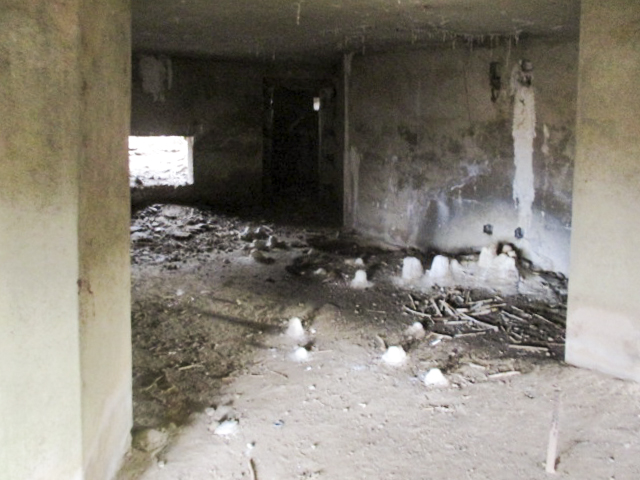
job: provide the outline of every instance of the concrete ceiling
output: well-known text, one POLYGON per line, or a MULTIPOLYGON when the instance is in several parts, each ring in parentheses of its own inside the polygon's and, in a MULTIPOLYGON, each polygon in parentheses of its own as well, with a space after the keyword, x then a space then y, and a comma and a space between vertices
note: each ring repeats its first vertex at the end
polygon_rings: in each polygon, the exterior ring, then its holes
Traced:
POLYGON ((133 0, 133 50, 195 55, 202 55, 233 59, 274 60, 329 60, 349 51, 368 52, 419 47, 441 42, 453 44, 478 43, 505 36, 578 36, 580 0, 133 0))

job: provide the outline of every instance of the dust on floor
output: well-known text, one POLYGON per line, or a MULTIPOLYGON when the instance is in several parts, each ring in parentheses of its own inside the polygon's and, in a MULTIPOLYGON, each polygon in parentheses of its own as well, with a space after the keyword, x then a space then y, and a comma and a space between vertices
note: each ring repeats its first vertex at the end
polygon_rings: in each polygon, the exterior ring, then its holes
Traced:
POLYGON ((540 271, 526 274, 543 276, 554 294, 542 303, 526 296, 500 297, 496 292, 436 288, 428 291, 398 287, 403 258, 410 254, 428 263, 433 254, 385 250, 362 243, 333 229, 292 227, 258 220, 248 221, 194 208, 156 205, 134 215, 132 251, 133 264, 134 446, 118 479, 393 479, 546 479, 545 464, 553 412, 561 407, 556 478, 640 479, 640 386, 563 365, 564 281, 540 271), (360 290, 349 288, 357 270, 365 270, 372 287, 360 290), (384 360, 389 347, 401 347, 407 356, 396 363, 384 360), (444 384, 432 384, 428 372, 443 373, 444 384), (289 328, 298 317, 304 331, 289 328))

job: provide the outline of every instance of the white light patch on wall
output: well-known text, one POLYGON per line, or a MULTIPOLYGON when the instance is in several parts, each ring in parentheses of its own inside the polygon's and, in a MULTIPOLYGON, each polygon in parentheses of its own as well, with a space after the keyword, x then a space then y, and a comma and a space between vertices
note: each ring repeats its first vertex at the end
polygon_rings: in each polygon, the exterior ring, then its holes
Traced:
POLYGON ((136 187, 166 185, 173 186, 181 186, 193 184, 192 148, 193 144, 193 137, 171 136, 129 136, 129 170, 130 186, 136 187))
POLYGON ((313 101, 313 105, 314 111, 320 111, 321 104, 320 97, 314 97, 313 101))
POLYGON ((154 102, 165 102, 165 93, 172 88, 173 79, 173 75, 171 59, 167 57, 163 56, 158 57, 145 55, 140 58, 139 66, 143 92, 147 93, 152 96, 154 102))
POLYGON ((514 101, 513 129, 515 173, 513 183, 513 198, 518 209, 519 227, 523 229, 525 237, 531 226, 532 218, 532 210, 535 194, 533 164, 533 141, 535 137, 535 130, 536 120, 534 90, 531 85, 532 75, 521 69, 523 61, 514 68, 512 75, 511 84, 514 101))

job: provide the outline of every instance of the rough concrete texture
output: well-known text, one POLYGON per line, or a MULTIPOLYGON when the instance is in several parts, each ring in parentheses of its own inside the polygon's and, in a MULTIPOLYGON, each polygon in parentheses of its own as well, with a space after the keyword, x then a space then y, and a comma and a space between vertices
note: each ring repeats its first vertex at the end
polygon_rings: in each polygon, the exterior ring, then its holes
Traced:
MULTIPOLYGON (((136 54, 133 58, 131 135, 171 135, 194 136, 193 157, 194 186, 156 190, 156 195, 162 198, 170 197, 175 201, 198 201, 215 204, 240 204, 253 203, 260 198, 262 179, 262 132, 263 124, 262 106, 263 68, 210 60, 136 54)), ((147 198, 154 195, 153 189, 146 192, 147 198)))
POLYGON ((80 273, 78 279, 80 302, 80 357, 82 373, 82 403, 84 474, 86 479, 107 480, 113 477, 128 446, 132 418, 131 389, 131 367, 129 226, 130 208, 128 173, 128 139, 131 101, 130 94, 131 63, 130 40, 130 0, 85 0, 80 11, 80 24, 83 33, 81 47, 82 103, 81 118, 82 138, 79 175, 79 217, 80 273))
POLYGON ((640 288, 640 224, 638 212, 640 201, 640 146, 638 142, 640 99, 638 92, 640 73, 640 5, 635 0, 616 0, 604 3, 593 0, 582 0, 582 12, 576 165, 574 197, 571 275, 566 359, 570 363, 599 370, 622 377, 640 380, 640 301, 637 293, 640 288))
POLYGON ((399 47, 420 48, 436 44, 457 34, 461 38, 474 35, 509 34, 517 31, 535 35, 575 36, 578 30, 579 0, 537 0, 533 1, 511 0, 351 0, 275 1, 253 0, 217 0, 213 9, 209 0, 191 0, 183 2, 172 0, 134 1, 134 49, 184 53, 229 58, 244 58, 250 61, 295 60, 317 61, 355 50, 368 52, 392 51, 399 47))
POLYGON ((488 41, 481 45, 457 45, 418 52, 354 57, 349 78, 348 147, 345 170, 346 217, 356 229, 395 244, 439 249, 450 252, 474 249, 499 241, 514 242, 538 267, 568 273, 578 47, 575 41, 548 42, 512 38, 488 41), (533 82, 525 94, 510 85, 512 70, 522 58, 531 60, 534 70, 533 82), (501 85, 494 103, 491 97, 490 66, 497 61, 501 85), (514 108, 524 97, 531 103, 528 107, 514 108), (484 225, 493 225, 493 235, 483 233, 484 225), (515 232, 519 226, 525 237, 517 240, 515 232), (534 120, 535 130, 526 128, 534 120), (523 166, 518 174, 516 164, 523 166))
POLYGON ((126 140, 129 94, 129 13, 127 0, 50 2, 28 1, 4 2, 0 11, 0 226, 0 376, 3 392, 0 396, 0 460, 3 480, 62 479, 108 479, 113 475, 127 447, 131 418, 128 252, 128 196, 126 171, 126 140))

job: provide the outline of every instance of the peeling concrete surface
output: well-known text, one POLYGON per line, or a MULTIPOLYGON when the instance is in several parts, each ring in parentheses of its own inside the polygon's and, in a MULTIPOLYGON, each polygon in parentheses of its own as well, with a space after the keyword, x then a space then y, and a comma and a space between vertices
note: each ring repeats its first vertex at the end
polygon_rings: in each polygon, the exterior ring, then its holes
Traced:
POLYGON ((359 230, 393 244, 455 252, 480 248, 496 241, 514 242, 540 268, 568 273, 577 68, 577 42, 519 41, 505 39, 483 47, 427 50, 419 52, 354 57, 350 89, 350 151, 361 159, 356 225, 359 230), (509 73, 517 60, 529 58, 535 67, 535 124, 532 91, 520 92, 529 102, 517 116, 528 124, 514 137, 514 101, 509 95, 509 73), (502 67, 502 88, 497 100, 492 103, 489 70, 490 63, 497 60, 506 65, 502 67), (493 226, 493 235, 483 234, 483 225, 493 226), (520 226, 525 237, 517 240, 515 232, 520 226), (515 208, 514 197, 518 199, 519 208, 515 208))

